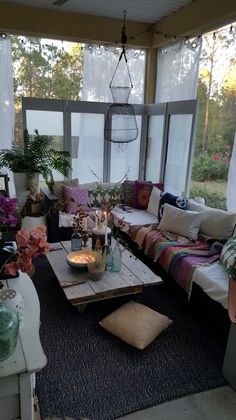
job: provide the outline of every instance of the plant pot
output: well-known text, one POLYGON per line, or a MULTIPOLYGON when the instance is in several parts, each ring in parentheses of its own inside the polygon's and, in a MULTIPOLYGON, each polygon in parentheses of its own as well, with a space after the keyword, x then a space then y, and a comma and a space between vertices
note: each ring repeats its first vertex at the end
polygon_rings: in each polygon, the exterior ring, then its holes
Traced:
POLYGON ((16 196, 18 201, 19 210, 21 211, 25 204, 28 196, 31 190, 32 189, 33 189, 37 192, 38 191, 39 183, 39 173, 35 173, 33 177, 31 178, 24 173, 14 173, 14 180, 16 196))
POLYGON ((101 267, 96 267, 98 268, 92 267, 89 265, 88 266, 88 270, 90 279, 95 281, 100 280, 103 276, 105 270, 105 266, 101 267))

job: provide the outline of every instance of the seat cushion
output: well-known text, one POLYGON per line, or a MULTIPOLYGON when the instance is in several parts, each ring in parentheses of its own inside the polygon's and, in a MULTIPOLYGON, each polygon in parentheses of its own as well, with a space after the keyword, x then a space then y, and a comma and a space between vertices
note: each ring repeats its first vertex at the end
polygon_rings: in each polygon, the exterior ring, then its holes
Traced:
POLYGON ((119 308, 99 322, 99 323, 104 329, 118 337, 122 340, 138 349, 142 350, 146 347, 164 330, 170 325, 171 325, 173 321, 167 317, 153 310, 146 306, 136 302, 130 301, 119 308))

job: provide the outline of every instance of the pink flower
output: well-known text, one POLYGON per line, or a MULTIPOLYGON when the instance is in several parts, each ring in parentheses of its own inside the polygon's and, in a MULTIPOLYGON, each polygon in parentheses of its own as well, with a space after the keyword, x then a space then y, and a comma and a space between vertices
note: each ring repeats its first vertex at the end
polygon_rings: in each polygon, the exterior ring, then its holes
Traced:
POLYGON ((15 276, 17 272, 18 268, 18 266, 17 262, 13 262, 9 263, 5 265, 4 274, 9 275, 15 276))
POLYGON ((28 246, 29 242, 30 236, 29 232, 25 229, 24 229, 17 232, 16 237, 17 247, 19 248, 28 246))
POLYGON ((42 254, 46 254, 49 250, 50 246, 47 241, 46 230, 46 226, 40 225, 34 228, 30 233, 26 230, 21 230, 16 234, 17 250, 13 255, 16 261, 7 263, 3 268, 5 274, 16 275, 17 270, 21 270, 23 272, 30 272, 32 269, 32 258, 42 254))
POLYGON ((213 156, 213 160, 216 161, 218 161, 220 159, 218 154, 214 154, 213 156))

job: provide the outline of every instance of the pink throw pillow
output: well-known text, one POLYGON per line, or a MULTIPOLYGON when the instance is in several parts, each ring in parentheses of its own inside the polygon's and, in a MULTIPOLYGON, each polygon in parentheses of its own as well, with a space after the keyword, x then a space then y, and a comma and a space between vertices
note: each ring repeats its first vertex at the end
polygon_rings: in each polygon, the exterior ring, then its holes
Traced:
POLYGON ((152 189, 155 185, 159 190, 163 191, 164 185, 163 183, 155 183, 144 181, 139 180, 135 181, 134 193, 132 199, 132 207, 135 208, 142 209, 146 210, 147 209, 152 190, 152 189))
POLYGON ((66 212, 69 213, 76 213, 79 209, 79 205, 82 205, 84 210, 89 210, 90 199, 89 198, 88 191, 86 188, 80 187, 65 186, 64 189, 64 195, 66 203, 66 212))

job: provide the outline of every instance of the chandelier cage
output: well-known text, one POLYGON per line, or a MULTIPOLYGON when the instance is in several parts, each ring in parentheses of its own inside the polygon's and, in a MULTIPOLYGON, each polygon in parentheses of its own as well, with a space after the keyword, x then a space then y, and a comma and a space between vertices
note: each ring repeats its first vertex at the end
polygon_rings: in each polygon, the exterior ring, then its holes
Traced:
MULTIPOLYGON (((116 67, 109 86, 112 96, 114 104, 109 106, 105 121, 104 136, 106 140, 115 143, 128 143, 137 139, 139 133, 134 108, 131 104, 128 104, 128 100, 133 86, 128 66, 128 63, 125 49, 125 45, 127 41, 126 27, 125 26, 126 11, 124 11, 124 22, 121 34, 121 38, 122 50, 116 67), (128 75, 128 83, 123 85, 116 81, 118 68, 120 66, 122 57, 125 63, 126 79, 128 75)), ((123 73, 123 77, 125 78, 123 73)))

